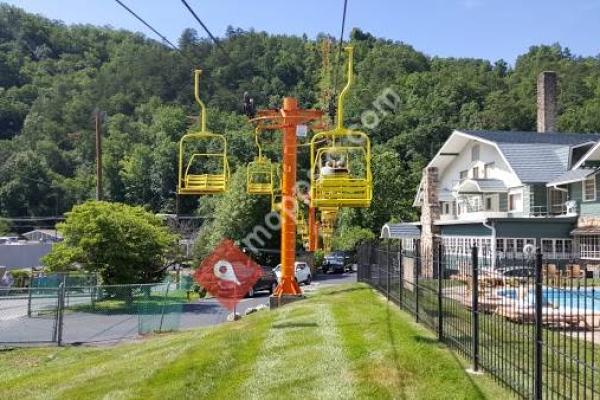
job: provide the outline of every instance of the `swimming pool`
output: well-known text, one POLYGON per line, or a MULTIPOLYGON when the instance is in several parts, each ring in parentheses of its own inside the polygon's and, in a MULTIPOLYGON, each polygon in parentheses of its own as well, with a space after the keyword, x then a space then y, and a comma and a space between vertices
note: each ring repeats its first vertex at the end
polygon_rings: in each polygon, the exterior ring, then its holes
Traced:
MULTIPOLYGON (((600 312, 600 288, 570 289, 563 289, 543 287, 543 305, 549 305, 563 309, 575 309, 596 311, 600 312)), ((518 300, 518 289, 501 289, 496 293, 500 296, 514 300, 518 300)), ((533 288, 529 288, 523 303, 532 307, 535 303, 533 288)))

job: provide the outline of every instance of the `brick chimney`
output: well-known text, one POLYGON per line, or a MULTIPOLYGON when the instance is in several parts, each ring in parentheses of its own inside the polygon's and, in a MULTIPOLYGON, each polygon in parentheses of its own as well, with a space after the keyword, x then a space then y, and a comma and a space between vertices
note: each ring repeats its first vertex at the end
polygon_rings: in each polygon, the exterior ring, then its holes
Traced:
POLYGON ((539 74, 537 82, 537 132, 555 132, 556 128, 555 123, 557 107, 557 74, 553 71, 544 71, 539 74))

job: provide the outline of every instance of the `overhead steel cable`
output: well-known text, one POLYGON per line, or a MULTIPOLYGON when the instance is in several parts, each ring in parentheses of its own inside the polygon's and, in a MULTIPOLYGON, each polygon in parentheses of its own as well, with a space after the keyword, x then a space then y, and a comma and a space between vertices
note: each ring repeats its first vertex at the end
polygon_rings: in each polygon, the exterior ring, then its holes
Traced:
POLYGON ((336 65, 334 69, 333 88, 332 92, 333 94, 331 99, 335 99, 337 96, 337 81, 338 71, 340 66, 340 62, 342 54, 342 50, 343 40, 345 29, 347 10, 348 0, 344 0, 342 19, 341 30, 338 46, 338 53, 336 59, 336 65))
POLYGON ((121 1, 119 0, 115 0, 117 3, 131 14, 149 29, 159 37, 166 43, 175 50, 179 50, 177 46, 176 46, 171 42, 163 35, 148 23, 136 13, 121 1))
POLYGON ((181 0, 181 1, 194 18, 201 26, 215 44, 219 49, 226 57, 230 62, 231 59, 228 53, 223 47, 218 39, 212 33, 189 4, 186 0, 181 0))

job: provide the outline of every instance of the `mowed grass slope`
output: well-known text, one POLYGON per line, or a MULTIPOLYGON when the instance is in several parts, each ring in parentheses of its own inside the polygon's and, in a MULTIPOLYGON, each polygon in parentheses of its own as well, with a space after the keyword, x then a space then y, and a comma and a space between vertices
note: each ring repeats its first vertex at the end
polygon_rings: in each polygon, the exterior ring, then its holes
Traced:
POLYGON ((431 334, 411 322, 410 318, 364 285, 356 284, 321 290, 308 299, 273 312, 264 311, 247 317, 240 321, 216 327, 154 337, 142 341, 105 348, 60 348, 22 349, 0 352, 0 399, 272 399, 473 399, 506 397, 506 393, 485 377, 472 377, 465 374, 463 365, 445 348, 436 343, 431 334))

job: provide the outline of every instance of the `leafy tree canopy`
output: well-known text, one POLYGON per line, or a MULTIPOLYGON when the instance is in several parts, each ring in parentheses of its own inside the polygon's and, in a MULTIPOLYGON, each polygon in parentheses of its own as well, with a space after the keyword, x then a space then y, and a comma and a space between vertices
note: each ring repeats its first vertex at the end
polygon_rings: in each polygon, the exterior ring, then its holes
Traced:
POLYGON ((44 264, 51 270, 68 270, 77 265, 86 270, 99 272, 105 284, 120 284, 147 283, 158 282, 164 277, 166 269, 172 259, 176 246, 176 237, 167 230, 160 219, 142 208, 116 203, 90 201, 75 207, 67 215, 65 222, 58 225, 58 229, 64 237, 64 241, 53 247, 52 252, 43 259, 44 264))

